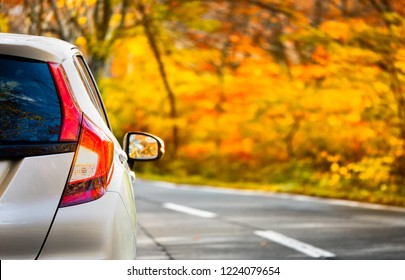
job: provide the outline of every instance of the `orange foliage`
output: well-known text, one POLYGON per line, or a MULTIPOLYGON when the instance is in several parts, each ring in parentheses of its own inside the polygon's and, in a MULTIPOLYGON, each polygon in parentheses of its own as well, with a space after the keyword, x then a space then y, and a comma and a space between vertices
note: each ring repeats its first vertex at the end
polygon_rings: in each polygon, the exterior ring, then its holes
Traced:
MULTIPOLYGON (((379 40, 392 40, 391 49, 402 93, 404 86, 405 44, 401 38, 405 20, 390 31, 379 22, 375 28, 377 13, 371 13, 372 21, 360 13, 349 0, 347 8, 359 13, 359 18, 344 19, 335 7, 325 14, 319 27, 311 27, 311 18, 305 15, 290 20, 283 16, 274 16, 256 7, 249 11, 224 19, 220 11, 227 11, 224 3, 221 9, 206 11, 210 18, 220 17, 222 21, 212 23, 220 28, 206 27, 210 32, 191 29, 185 32, 186 43, 172 44, 164 58, 170 82, 174 89, 179 107, 179 119, 175 121, 180 131, 181 144, 177 157, 183 164, 183 172, 192 174, 200 172, 215 176, 254 180, 257 172, 268 177, 279 172, 276 165, 288 163, 308 165, 315 171, 305 178, 332 186, 353 182, 365 182, 370 185, 389 184, 395 171, 395 162, 403 153, 403 141, 399 132, 396 98, 391 92, 390 75, 383 60, 385 50, 377 48, 379 40), (240 30, 240 23, 248 17, 246 30, 240 30), (264 30, 263 21, 274 29, 264 30), (373 182, 372 171, 379 175, 373 182), (274 50, 281 46, 282 55, 274 50), (274 32, 278 27, 281 35, 274 32)), ((156 64, 151 61, 151 53, 144 38, 140 37, 134 40, 124 40, 118 45, 111 69, 113 77, 105 81, 106 106, 110 109, 123 107, 122 111, 116 109, 112 118, 118 134, 123 133, 122 127, 136 129, 141 125, 162 136, 170 146, 169 122, 167 117, 168 107, 163 85, 157 74, 156 64)), ((311 7, 310 1, 301 4, 302 11, 311 7)), ((172 41, 163 36, 162 48, 172 41)), ((172 1, 171 8, 177 9, 180 2, 172 1)), ((189 3, 190 7, 202 8, 196 4, 189 3)), ((298 1, 289 1, 292 6, 298 1)))

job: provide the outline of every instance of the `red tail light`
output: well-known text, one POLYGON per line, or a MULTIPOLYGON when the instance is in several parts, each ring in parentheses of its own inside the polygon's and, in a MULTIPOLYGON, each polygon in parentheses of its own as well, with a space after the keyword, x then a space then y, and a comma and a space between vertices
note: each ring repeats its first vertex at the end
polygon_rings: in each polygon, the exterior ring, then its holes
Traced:
POLYGON ((62 106, 62 120, 61 131, 59 139, 61 141, 77 141, 78 139, 81 120, 81 112, 77 107, 70 93, 71 91, 69 83, 67 79, 66 74, 60 64, 48 62, 48 66, 52 74, 60 99, 62 106))
POLYGON ((64 207, 83 203, 97 199, 104 195, 108 186, 110 174, 113 168, 113 156, 114 148, 113 143, 109 137, 96 125, 83 115, 75 101, 65 72, 61 65, 53 62, 48 62, 48 66, 52 74, 56 88, 58 92, 62 108, 62 121, 59 141, 66 142, 78 142, 69 179, 64 191, 60 207, 64 207))
POLYGON ((73 166, 68 184, 65 189, 60 207, 70 206, 98 199, 104 195, 109 182, 110 173, 112 169, 113 155, 114 144, 105 133, 84 116, 82 126, 79 143, 75 156, 73 166))

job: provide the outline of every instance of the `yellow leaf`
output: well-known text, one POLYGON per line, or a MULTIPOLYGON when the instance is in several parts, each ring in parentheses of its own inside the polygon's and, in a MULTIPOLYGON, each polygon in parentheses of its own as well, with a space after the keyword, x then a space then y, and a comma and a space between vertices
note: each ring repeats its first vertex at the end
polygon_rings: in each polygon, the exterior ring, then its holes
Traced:
POLYGON ((87 22, 87 18, 84 16, 80 17, 79 16, 78 23, 80 25, 85 25, 87 22))

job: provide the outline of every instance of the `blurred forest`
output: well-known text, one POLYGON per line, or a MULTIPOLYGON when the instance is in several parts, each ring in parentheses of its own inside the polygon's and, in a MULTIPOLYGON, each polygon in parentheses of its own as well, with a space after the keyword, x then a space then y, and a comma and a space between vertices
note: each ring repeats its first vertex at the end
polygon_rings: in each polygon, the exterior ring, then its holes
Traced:
POLYGON ((121 139, 126 131, 147 131, 160 136, 167 143, 167 156, 158 163, 135 166, 147 177, 186 182, 226 185, 358 200, 405 206, 405 3, 401 0, 144 0, 1 0, 0 5, 0 31, 53 36, 72 42, 82 49, 98 81, 115 134, 121 139))

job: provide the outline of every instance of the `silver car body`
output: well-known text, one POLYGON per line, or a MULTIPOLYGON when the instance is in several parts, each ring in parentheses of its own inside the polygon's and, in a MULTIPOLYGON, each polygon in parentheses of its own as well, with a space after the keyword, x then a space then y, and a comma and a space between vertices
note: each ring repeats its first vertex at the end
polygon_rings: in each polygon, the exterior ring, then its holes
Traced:
POLYGON ((7 159, 0 158, 0 259, 134 259, 136 255, 136 215, 133 191, 133 179, 127 163, 127 156, 109 128, 108 122, 95 107, 89 95, 84 93, 88 90, 74 59, 83 55, 75 46, 57 39, 32 36, 0 33, 0 55, 5 55, 58 63, 62 65, 66 73, 77 103, 85 115, 95 124, 105 132, 114 143, 113 170, 106 193, 100 199, 77 205, 60 208, 59 204, 72 166, 75 152, 7 159))

